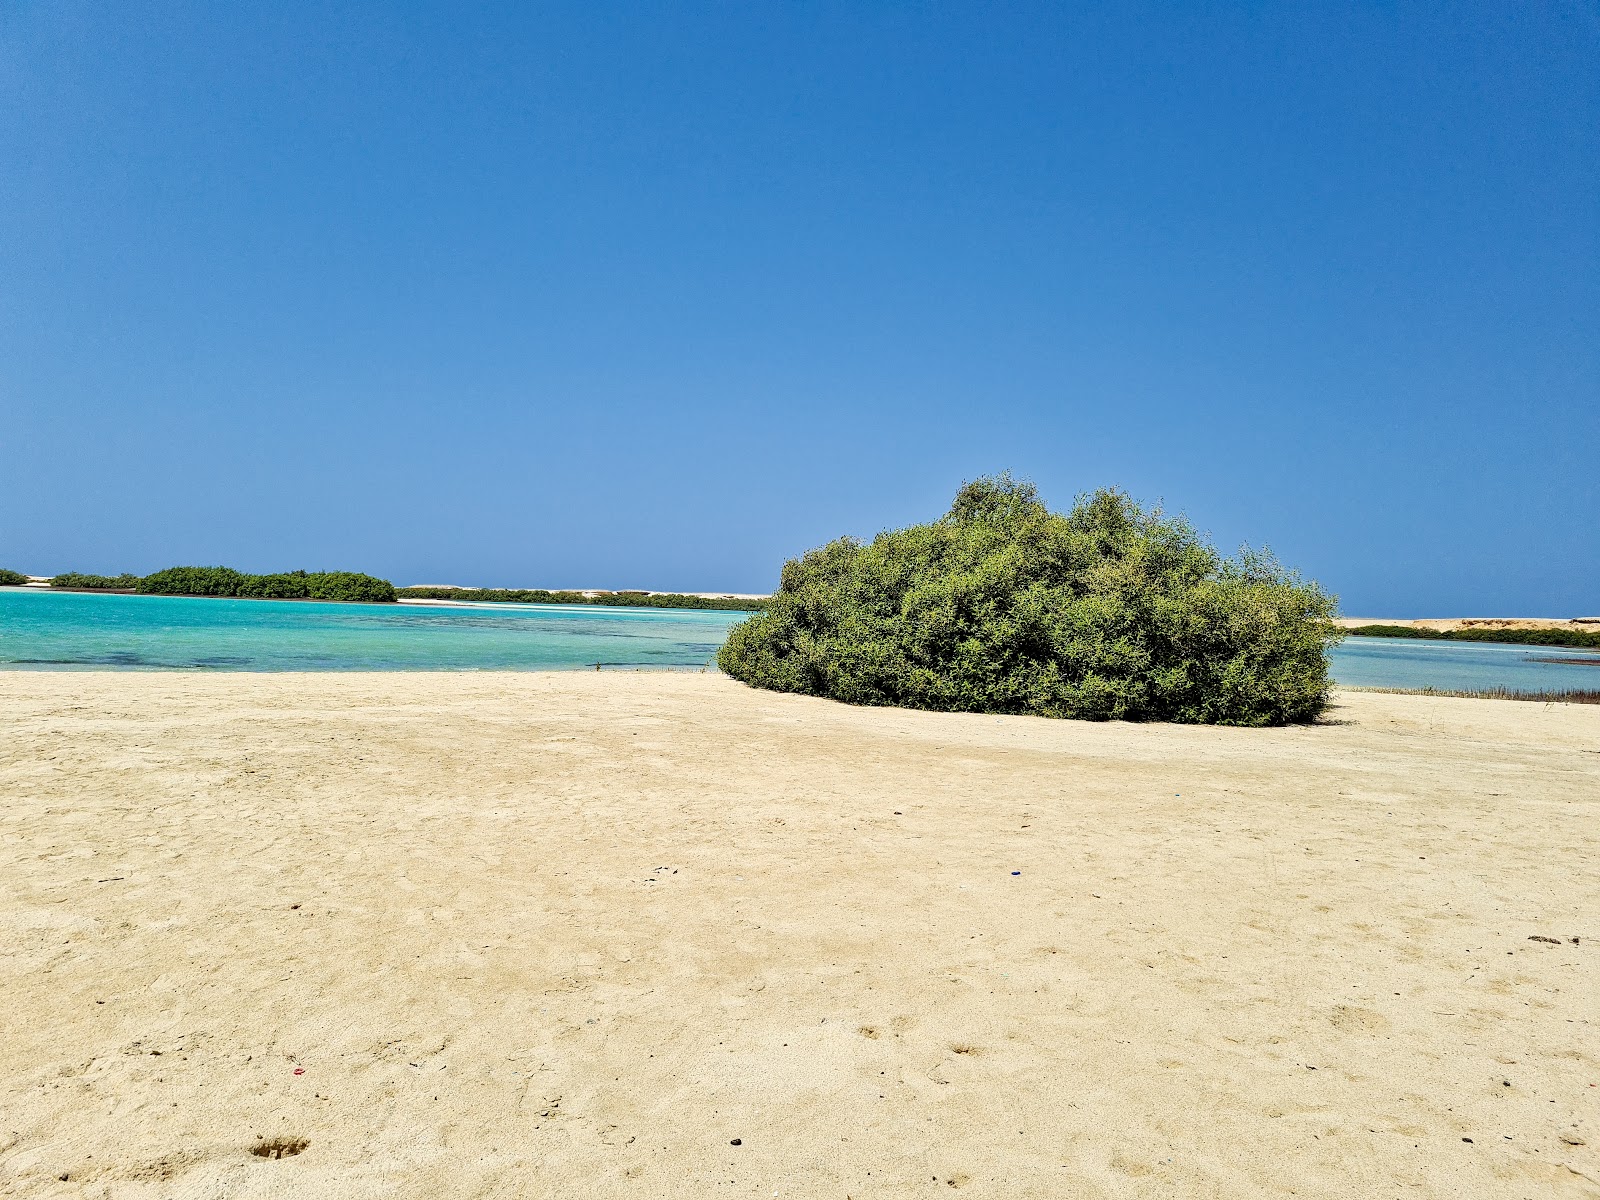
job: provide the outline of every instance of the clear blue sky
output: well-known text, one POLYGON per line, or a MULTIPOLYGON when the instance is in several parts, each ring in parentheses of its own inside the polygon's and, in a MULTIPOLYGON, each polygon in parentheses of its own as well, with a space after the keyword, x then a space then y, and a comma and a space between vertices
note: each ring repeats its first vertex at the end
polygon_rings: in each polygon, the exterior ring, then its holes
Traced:
POLYGON ((1009 467, 1058 504, 1105 483, 1186 512, 1224 548, 1263 543, 1337 592, 1349 614, 1592 614, 1600 601, 1600 3, 1174 5, 802 4, 92 4, 8 2, 0 10, 0 564, 36 573, 223 562, 246 569, 342 566, 412 582, 767 590, 783 559, 845 531, 862 535, 939 514, 964 478, 1009 467))

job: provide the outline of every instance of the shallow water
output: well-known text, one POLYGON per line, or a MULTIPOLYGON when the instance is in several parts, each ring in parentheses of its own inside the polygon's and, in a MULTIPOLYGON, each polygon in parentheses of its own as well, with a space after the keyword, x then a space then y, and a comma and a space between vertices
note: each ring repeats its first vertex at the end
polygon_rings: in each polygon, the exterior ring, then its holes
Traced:
POLYGON ((22 589, 0 589, 0 667, 184 668, 247 671, 367 670, 574 669, 598 664, 693 667, 708 665, 731 626, 749 614, 718 611, 498 604, 470 607, 358 604, 59 593, 22 589))
POLYGON ((1331 671, 1336 681, 1345 685, 1417 689, 1430 687, 1443 690, 1478 690, 1500 688, 1523 691, 1600 690, 1600 652, 1563 647, 1461 642, 1428 639, 1348 637, 1331 653, 1331 671), (1551 658, 1578 659, 1594 665, 1576 665, 1538 661, 1551 658))
MULTIPOLYGON (((492 604, 473 606, 374 605, 88 594, 0 588, 0 668, 212 669, 237 671, 575 669, 603 665, 697 667, 708 665, 731 627, 749 615, 743 612, 492 604)), ((1403 688, 1551 690, 1600 688, 1600 654, 1591 651, 1408 639, 1349 638, 1332 653, 1332 675, 1341 684, 1403 688), (1592 659, 1594 667, 1538 662, 1551 657, 1592 659)))

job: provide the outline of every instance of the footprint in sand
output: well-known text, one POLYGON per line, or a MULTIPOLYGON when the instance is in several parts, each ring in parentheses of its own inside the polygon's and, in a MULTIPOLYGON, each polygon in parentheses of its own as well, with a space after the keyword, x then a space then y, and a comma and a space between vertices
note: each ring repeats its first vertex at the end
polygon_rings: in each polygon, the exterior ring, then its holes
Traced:
POLYGON ((1390 1021, 1380 1013, 1372 1010, 1350 1005, 1336 1005, 1328 1018, 1333 1025, 1342 1032, 1375 1034, 1387 1031, 1390 1027, 1390 1021))

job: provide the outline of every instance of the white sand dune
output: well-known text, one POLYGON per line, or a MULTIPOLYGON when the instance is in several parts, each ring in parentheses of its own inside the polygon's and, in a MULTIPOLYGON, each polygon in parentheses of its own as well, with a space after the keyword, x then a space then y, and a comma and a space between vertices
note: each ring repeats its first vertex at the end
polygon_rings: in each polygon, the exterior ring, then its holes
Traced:
POLYGON ((860 709, 751 691, 716 675, 587 674, 273 675, 10 673, 0 675, 0 1047, 0 1194, 10 1197, 739 1196, 766 1197, 1571 1197, 1599 1195, 1600 708, 1346 693, 1326 726, 1265 731, 1098 724, 860 709))

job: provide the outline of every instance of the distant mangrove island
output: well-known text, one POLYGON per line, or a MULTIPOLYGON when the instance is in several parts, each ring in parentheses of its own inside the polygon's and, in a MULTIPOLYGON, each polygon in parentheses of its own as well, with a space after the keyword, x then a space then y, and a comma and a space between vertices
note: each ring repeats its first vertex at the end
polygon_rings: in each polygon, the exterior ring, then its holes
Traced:
MULTIPOLYGON (((225 567, 179 566, 142 576, 129 573, 106 575, 66 572, 48 578, 48 587, 68 591, 128 593, 177 596, 391 603, 402 599, 464 602, 515 603, 747 611, 761 610, 768 603, 764 598, 704 596, 636 590, 596 591, 446 587, 396 588, 390 581, 356 571, 297 571, 255 575, 225 567)), ((31 582, 29 575, 0 568, 0 586, 28 586, 31 582)))
POLYGON ((1449 630, 1439 630, 1423 627, 1372 624, 1345 629, 1345 635, 1362 637, 1398 638, 1583 648, 1600 648, 1600 633, 1581 630, 1544 628, 1469 628, 1449 630))
POLYGON ((356 602, 395 602, 396 590, 389 581, 356 571, 296 571, 255 575, 224 567, 176 566, 142 576, 127 574, 108 576, 67 572, 52 577, 49 582, 52 588, 83 591, 113 591, 155 595, 265 599, 291 599, 356 602))

